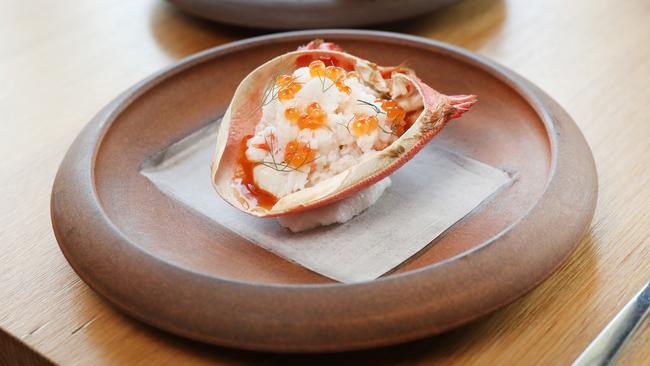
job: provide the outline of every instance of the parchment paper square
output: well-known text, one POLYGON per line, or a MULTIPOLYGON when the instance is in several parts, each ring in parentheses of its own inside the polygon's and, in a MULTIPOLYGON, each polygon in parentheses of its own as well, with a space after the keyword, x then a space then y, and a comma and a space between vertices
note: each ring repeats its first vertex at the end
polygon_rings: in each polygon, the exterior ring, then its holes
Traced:
POLYGON ((223 201, 212 188, 210 181, 210 161, 216 139, 217 121, 167 148, 143 163, 141 172, 163 192, 256 244, 284 258, 340 282, 357 282, 375 279, 394 268, 424 248, 438 236, 473 210, 489 197, 511 182, 510 176, 504 171, 467 157, 451 152, 432 143, 427 146, 410 161, 391 176, 393 184, 375 205, 345 224, 323 227, 300 233, 293 233, 282 227, 273 219, 260 219, 240 212, 223 201))

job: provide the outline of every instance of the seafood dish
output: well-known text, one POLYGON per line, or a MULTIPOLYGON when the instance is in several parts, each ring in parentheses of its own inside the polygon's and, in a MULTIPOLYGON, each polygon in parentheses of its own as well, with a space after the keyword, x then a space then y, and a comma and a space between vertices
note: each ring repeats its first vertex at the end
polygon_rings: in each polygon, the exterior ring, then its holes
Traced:
POLYGON ((348 220, 373 204, 390 184, 389 175, 408 161, 451 120, 467 112, 478 99, 473 95, 445 95, 436 91, 418 78, 415 71, 405 66, 382 66, 348 53, 334 43, 316 39, 306 45, 268 61, 246 76, 238 87, 221 123, 211 167, 212 184, 218 194, 233 207, 257 217, 283 217, 279 222, 294 231, 348 220), (315 223, 303 223, 291 228, 291 222, 302 215, 315 223), (361 193, 373 199, 353 198, 361 193), (355 206, 346 209, 347 204, 355 206))

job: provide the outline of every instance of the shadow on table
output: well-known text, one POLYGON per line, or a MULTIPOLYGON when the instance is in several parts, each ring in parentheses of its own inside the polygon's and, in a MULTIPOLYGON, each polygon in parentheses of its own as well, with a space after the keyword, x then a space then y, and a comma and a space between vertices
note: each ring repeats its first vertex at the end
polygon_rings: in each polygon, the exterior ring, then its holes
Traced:
MULTIPOLYGON (((477 49, 499 30, 506 14, 506 7, 503 0, 465 0, 412 19, 371 27, 373 29, 417 35, 450 43, 473 50, 477 49)), ((180 59, 196 52, 236 40, 270 33, 274 31, 238 27, 210 21, 186 14, 165 1, 155 1, 152 6, 149 21, 149 25, 152 35, 163 51, 173 59, 180 59)))

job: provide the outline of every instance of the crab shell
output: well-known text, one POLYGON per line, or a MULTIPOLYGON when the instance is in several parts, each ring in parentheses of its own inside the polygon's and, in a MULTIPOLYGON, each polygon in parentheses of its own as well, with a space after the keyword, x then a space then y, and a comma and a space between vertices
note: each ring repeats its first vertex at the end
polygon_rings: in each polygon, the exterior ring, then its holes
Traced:
POLYGON ((258 217, 273 217, 321 207, 347 197, 377 182, 395 171, 409 160, 444 127, 447 121, 464 113, 476 102, 476 96, 470 95, 446 96, 434 90, 417 78, 412 71, 399 67, 380 67, 368 61, 341 51, 339 47, 327 48, 322 47, 313 49, 300 49, 275 58, 257 68, 241 82, 221 122, 212 163, 212 183, 215 189, 224 200, 239 210, 258 217), (303 66, 316 59, 324 59, 348 69, 355 69, 365 83, 384 93, 399 89, 405 90, 404 85, 409 84, 413 86, 407 88, 422 98, 422 111, 412 125, 396 140, 377 154, 328 179, 280 198, 270 210, 259 207, 251 207, 239 191, 232 183, 239 165, 238 158, 242 139, 253 132, 262 115, 261 102, 265 88, 275 75, 303 66))

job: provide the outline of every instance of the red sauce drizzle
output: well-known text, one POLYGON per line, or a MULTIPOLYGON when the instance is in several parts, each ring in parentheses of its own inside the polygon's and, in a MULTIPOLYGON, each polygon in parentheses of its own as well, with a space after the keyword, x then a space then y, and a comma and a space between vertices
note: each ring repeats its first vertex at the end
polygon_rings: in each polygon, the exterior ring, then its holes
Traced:
POLYGON ((382 78, 386 80, 391 78, 393 70, 385 70, 381 72, 381 74, 382 78))
POLYGON ((354 67, 353 63, 346 59, 341 58, 335 55, 321 54, 307 54, 298 57, 295 62, 296 67, 306 67, 314 60, 318 59, 324 62, 326 66, 332 66, 341 67, 347 71, 354 71, 354 67))
POLYGON ((242 140, 240 144, 240 152, 238 156, 238 162, 242 168, 241 173, 236 176, 241 181, 239 181, 241 192, 251 205, 269 210, 279 200, 274 195, 260 188, 255 184, 253 174, 253 169, 256 165, 256 163, 249 161, 246 156, 247 142, 253 135, 247 135, 242 140))
POLYGON ((314 59, 314 57, 313 56, 309 54, 305 54, 305 55, 300 56, 296 59, 295 64, 298 68, 303 67, 307 67, 311 61, 312 62, 314 59))
MULTIPOLYGON (((393 68, 384 69, 381 73, 382 78, 387 80, 391 78, 393 73, 408 74, 408 70, 398 66, 399 67, 393 68)), ((407 88, 411 87, 407 84, 407 88)))

